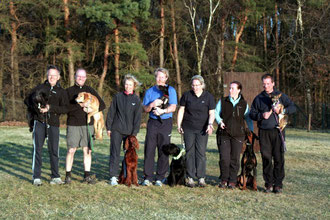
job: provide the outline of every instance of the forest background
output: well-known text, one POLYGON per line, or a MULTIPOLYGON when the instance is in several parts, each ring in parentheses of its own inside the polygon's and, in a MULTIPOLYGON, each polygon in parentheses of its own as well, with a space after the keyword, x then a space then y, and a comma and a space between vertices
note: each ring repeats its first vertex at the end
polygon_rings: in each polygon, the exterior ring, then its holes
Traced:
MULTIPOLYGON (((74 72, 79 66, 88 70, 88 84, 95 88, 109 106, 113 95, 122 89, 122 77, 128 73, 134 74, 143 83, 138 93, 142 96, 146 89, 154 84, 153 70, 158 67, 164 67, 170 70, 169 84, 176 87, 179 99, 182 93, 190 89, 190 79, 193 75, 200 74, 205 78, 208 90, 218 99, 225 94, 224 75, 239 72, 246 74, 268 72, 274 75, 277 88, 289 95, 298 107, 297 117, 291 118, 291 125, 305 127, 309 115, 312 128, 330 129, 330 97, 329 56, 330 34, 329 25, 330 17, 328 0, 283 0, 279 1, 263 0, 175 0, 17 0, 5 0, 0 2, 0 121, 16 120, 25 121, 25 107, 22 101, 31 88, 44 81, 47 65, 54 64, 61 68, 61 86, 66 88, 74 84, 74 72)), ((250 77, 251 81, 260 80, 250 77)))

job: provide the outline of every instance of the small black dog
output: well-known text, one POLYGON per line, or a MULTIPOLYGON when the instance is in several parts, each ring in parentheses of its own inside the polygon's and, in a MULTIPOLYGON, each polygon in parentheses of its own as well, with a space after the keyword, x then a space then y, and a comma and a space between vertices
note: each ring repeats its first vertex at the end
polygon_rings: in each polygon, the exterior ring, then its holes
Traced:
MULTIPOLYGON (((27 105, 28 109, 27 115, 29 126, 29 131, 31 132, 33 131, 34 121, 34 116, 40 114, 40 108, 45 108, 48 103, 49 91, 47 91, 44 89, 40 89, 31 93, 24 102, 27 105)), ((47 118, 47 115, 43 116, 47 118)))
MULTIPOLYGON (((167 85, 164 86, 160 85, 159 84, 158 89, 162 92, 163 96, 159 99, 163 101, 163 104, 159 106, 157 106, 161 109, 166 109, 168 107, 169 103, 169 92, 168 90, 169 86, 167 85)), ((157 116, 157 118, 162 124, 162 121, 160 117, 161 116, 157 116)), ((152 111, 156 109, 154 108, 153 108, 152 111)))
POLYGON ((185 185, 186 169, 186 158, 184 154, 183 156, 184 150, 184 149, 179 148, 177 145, 173 144, 169 144, 167 145, 163 145, 162 150, 164 154, 173 156, 170 167, 170 171, 169 175, 167 179, 168 185, 172 187, 176 185, 185 185))

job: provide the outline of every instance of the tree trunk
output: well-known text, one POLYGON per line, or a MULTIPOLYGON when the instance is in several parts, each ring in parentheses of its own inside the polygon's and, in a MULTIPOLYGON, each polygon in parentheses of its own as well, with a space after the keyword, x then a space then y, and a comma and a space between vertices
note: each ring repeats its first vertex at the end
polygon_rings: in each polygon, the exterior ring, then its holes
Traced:
POLYGON ((164 43, 165 27, 164 9, 164 0, 160 0, 160 15, 161 21, 160 38, 159 55, 160 60, 159 65, 161 67, 165 66, 164 65, 164 43))
POLYGON ((221 97, 223 94, 224 93, 223 88, 223 69, 224 53, 224 38, 225 28, 226 30, 225 22, 226 16, 223 16, 221 19, 221 32, 217 46, 218 47, 217 52, 218 59, 217 60, 217 70, 216 72, 218 84, 217 85, 217 89, 219 97, 221 97))
POLYGON ((276 66, 275 77, 276 81, 275 84, 278 89, 280 89, 280 85, 279 81, 280 76, 279 71, 280 73, 279 66, 279 46, 278 39, 279 37, 278 32, 279 34, 278 25, 278 14, 277 16, 278 11, 278 7, 276 1, 275 3, 275 40, 276 56, 276 66))
MULTIPOLYGON (((69 43, 71 42, 71 32, 69 28, 69 17, 70 13, 68 5, 68 1, 70 0, 63 0, 64 8, 64 25, 66 32, 66 42, 69 43)), ((69 69, 68 67, 69 73, 69 82, 70 86, 73 86, 75 82, 74 77, 74 64, 73 51, 70 44, 69 44, 67 49, 68 51, 68 59, 69 69)))
POLYGON ((119 91, 120 89, 120 83, 119 66, 120 51, 119 44, 119 36, 118 21, 115 21, 116 25, 115 30, 114 28, 115 42, 115 55, 114 59, 115 71, 115 76, 116 90, 119 91))
POLYGON ((247 19, 247 15, 244 15, 244 18, 242 22, 241 20, 242 25, 241 23, 240 29, 238 33, 236 33, 235 40, 236 45, 235 46, 234 55, 232 61, 231 68, 231 72, 235 71, 234 70, 237 59, 238 51, 238 46, 239 40, 243 32, 247 19))
POLYGON ((176 73, 177 85, 178 97, 181 97, 182 95, 182 85, 180 69, 178 54, 177 43, 176 29, 175 18, 174 0, 170 0, 171 8, 172 27, 173 35, 173 52, 175 64, 176 73))
MULTIPOLYGON (((132 23, 133 33, 133 37, 135 42, 138 43, 139 41, 139 33, 137 29, 137 27, 135 23, 132 23)), ((136 57, 134 57, 133 65, 134 71, 138 72, 140 70, 141 64, 140 60, 136 57)))
POLYGON ((264 62, 267 69, 268 64, 267 57, 268 57, 267 44, 267 21, 265 11, 263 14, 263 31, 264 47, 264 62))
POLYGON ((107 34, 106 37, 105 42, 104 57, 104 61, 102 74, 99 81, 98 89, 98 93, 102 98, 103 92, 103 87, 105 78, 107 73, 108 67, 109 48, 110 46, 110 34, 107 34))

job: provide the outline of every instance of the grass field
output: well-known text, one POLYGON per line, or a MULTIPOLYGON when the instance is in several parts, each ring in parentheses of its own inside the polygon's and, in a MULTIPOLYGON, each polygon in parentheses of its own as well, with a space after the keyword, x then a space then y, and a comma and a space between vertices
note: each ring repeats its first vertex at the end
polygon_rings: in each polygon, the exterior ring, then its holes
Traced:
MULTIPOLYGON (((48 151, 45 146, 43 152, 42 187, 33 187, 31 180, 32 139, 27 127, 0 127, 0 219, 113 219, 117 218, 130 219, 269 219, 330 219, 329 205, 330 177, 330 134, 288 129, 287 131, 286 174, 284 182, 284 192, 280 194, 266 194, 262 192, 264 183, 262 177, 261 158, 258 152, 258 192, 248 191, 221 189, 217 187, 219 172, 218 161, 219 157, 214 135, 210 136, 207 153, 207 188, 189 188, 181 186, 172 188, 167 186, 135 187, 130 188, 121 185, 114 187, 109 186, 108 179, 109 138, 107 137, 101 142, 96 143, 93 159, 92 171, 96 174, 99 182, 95 185, 86 185, 81 182, 83 173, 82 158, 82 150, 77 151, 73 169, 73 184, 69 185, 53 186, 49 184, 50 176, 48 151)), ((63 179, 65 174, 65 158, 66 152, 65 129, 62 128, 60 138, 60 172, 63 179)), ((145 129, 142 129, 138 137, 140 141, 138 176, 142 177, 145 129)), ((173 143, 180 144, 180 137, 174 130, 172 138, 173 143)))

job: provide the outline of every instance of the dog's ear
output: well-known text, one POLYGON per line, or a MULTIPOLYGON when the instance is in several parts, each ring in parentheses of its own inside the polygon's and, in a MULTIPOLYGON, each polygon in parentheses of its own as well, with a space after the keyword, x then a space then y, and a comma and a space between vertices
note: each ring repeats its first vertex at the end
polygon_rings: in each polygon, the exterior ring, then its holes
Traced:
POLYGON ((89 98, 89 94, 88 93, 84 93, 84 100, 88 100, 89 98))
POLYGON ((130 142, 129 137, 127 137, 125 141, 124 149, 127 150, 128 150, 130 142))
POLYGON ((134 148, 138 150, 139 148, 139 143, 136 137, 135 136, 131 136, 132 138, 132 143, 134 147, 134 148))

